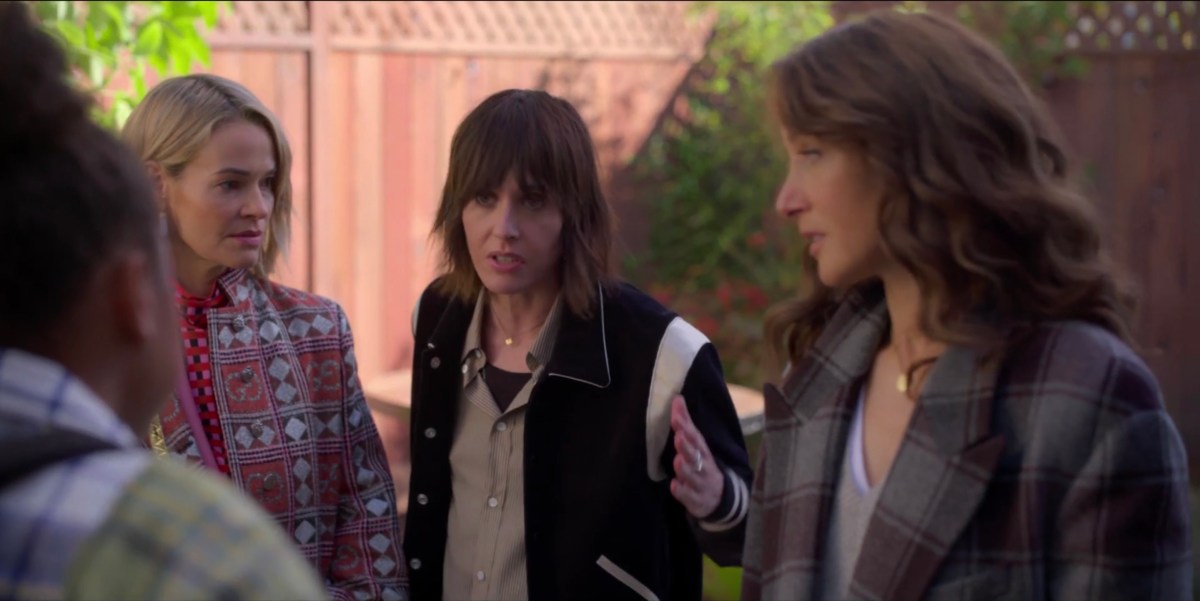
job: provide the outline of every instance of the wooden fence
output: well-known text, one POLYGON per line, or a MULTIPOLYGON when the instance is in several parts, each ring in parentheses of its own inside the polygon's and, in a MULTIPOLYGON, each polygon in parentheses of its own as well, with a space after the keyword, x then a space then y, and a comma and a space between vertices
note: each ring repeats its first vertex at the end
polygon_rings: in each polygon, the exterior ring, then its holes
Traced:
POLYGON ((684 2, 237 2, 210 37, 214 53, 211 71, 245 83, 280 116, 295 153, 296 239, 279 278, 284 283, 326 295, 343 304, 354 327, 361 374, 365 381, 408 366, 411 359, 410 315, 418 295, 433 276, 437 261, 428 237, 444 177, 452 132, 464 115, 487 95, 508 87, 542 88, 572 100, 589 123, 599 147, 602 168, 608 170, 636 151, 704 45, 705 23, 686 23, 684 2))
MULTIPOLYGON (((642 145, 702 50, 708 24, 685 19, 686 2, 239 2, 213 35, 213 71, 245 83, 280 115, 295 151, 296 239, 280 280, 333 298, 344 305, 354 326, 363 379, 368 383, 410 364, 409 318, 415 300, 437 267, 427 239, 445 170, 450 135, 465 113, 489 93, 508 87, 540 87, 570 98, 590 122, 606 172, 617 169, 642 145)), ((1099 2, 1080 12, 1067 41, 1091 66, 1086 78, 1057 82, 1046 95, 1091 183, 1115 256, 1142 291, 1136 328, 1144 355, 1161 382, 1168 405, 1187 442, 1192 466, 1200 465, 1200 235, 1200 164, 1193 156, 1200 128, 1200 19, 1195 0, 1171 2, 1099 2)), ((637 225, 637 190, 625 190, 612 199, 628 225, 637 225)), ((839 16, 885 5, 890 2, 836 2, 839 16)), ((949 5, 929 4, 932 10, 950 10, 949 5)))

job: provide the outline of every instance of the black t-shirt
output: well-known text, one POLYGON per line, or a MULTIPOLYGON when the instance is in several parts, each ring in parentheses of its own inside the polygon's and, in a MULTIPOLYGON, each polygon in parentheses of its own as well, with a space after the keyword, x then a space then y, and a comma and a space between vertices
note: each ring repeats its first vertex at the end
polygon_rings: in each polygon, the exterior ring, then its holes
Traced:
POLYGON ((506 411, 509 406, 531 377, 532 373, 516 373, 503 370, 489 363, 484 367, 484 379, 495 401, 501 412, 506 411))

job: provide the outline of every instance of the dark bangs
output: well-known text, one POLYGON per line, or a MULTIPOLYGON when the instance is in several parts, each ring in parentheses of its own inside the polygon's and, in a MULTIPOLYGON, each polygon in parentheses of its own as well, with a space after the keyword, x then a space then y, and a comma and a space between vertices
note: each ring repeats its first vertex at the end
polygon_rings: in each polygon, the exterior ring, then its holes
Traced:
POLYGON ((597 286, 608 282, 611 270, 612 216, 602 193, 594 146, 586 124, 571 103, 540 90, 507 89, 489 97, 467 115, 452 139, 447 176, 433 229, 443 245, 441 290, 470 303, 482 285, 472 266, 462 223, 463 208, 473 199, 497 190, 511 171, 516 174, 523 193, 555 204, 562 212, 562 285, 567 304, 576 315, 588 317, 597 299, 597 286))
POLYGON ((467 202, 476 197, 497 190, 509 172, 516 172, 523 193, 541 196, 562 206, 565 217, 575 213, 576 205, 592 193, 591 186, 581 180, 580 174, 595 170, 595 158, 587 131, 579 127, 573 109, 562 101, 540 92, 524 90, 511 90, 491 98, 464 121, 452 143, 450 165, 444 199, 450 202, 455 212, 460 212, 467 202))

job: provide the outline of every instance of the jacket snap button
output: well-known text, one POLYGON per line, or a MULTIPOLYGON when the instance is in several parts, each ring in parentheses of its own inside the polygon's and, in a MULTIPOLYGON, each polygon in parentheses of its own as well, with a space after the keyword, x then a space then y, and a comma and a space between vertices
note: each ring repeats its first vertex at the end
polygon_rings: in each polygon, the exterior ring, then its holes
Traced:
POLYGON ((438 357, 433 357, 430 362, 430 366, 435 369, 437 369, 441 364, 440 358, 438 357))

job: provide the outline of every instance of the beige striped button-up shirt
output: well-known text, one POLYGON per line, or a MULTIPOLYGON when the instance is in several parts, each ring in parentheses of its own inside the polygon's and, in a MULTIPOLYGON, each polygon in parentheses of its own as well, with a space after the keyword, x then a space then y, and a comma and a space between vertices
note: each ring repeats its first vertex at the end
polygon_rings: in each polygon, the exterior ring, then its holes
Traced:
POLYGON ((562 299, 557 300, 526 358, 532 376, 505 412, 500 411, 483 377, 487 359, 481 343, 485 296, 481 294, 467 332, 461 361, 462 387, 457 403, 457 417, 450 457, 452 485, 443 576, 443 595, 445 599, 478 600, 511 600, 528 598, 525 547, 523 447, 526 408, 532 391, 550 358, 561 322, 562 299))

